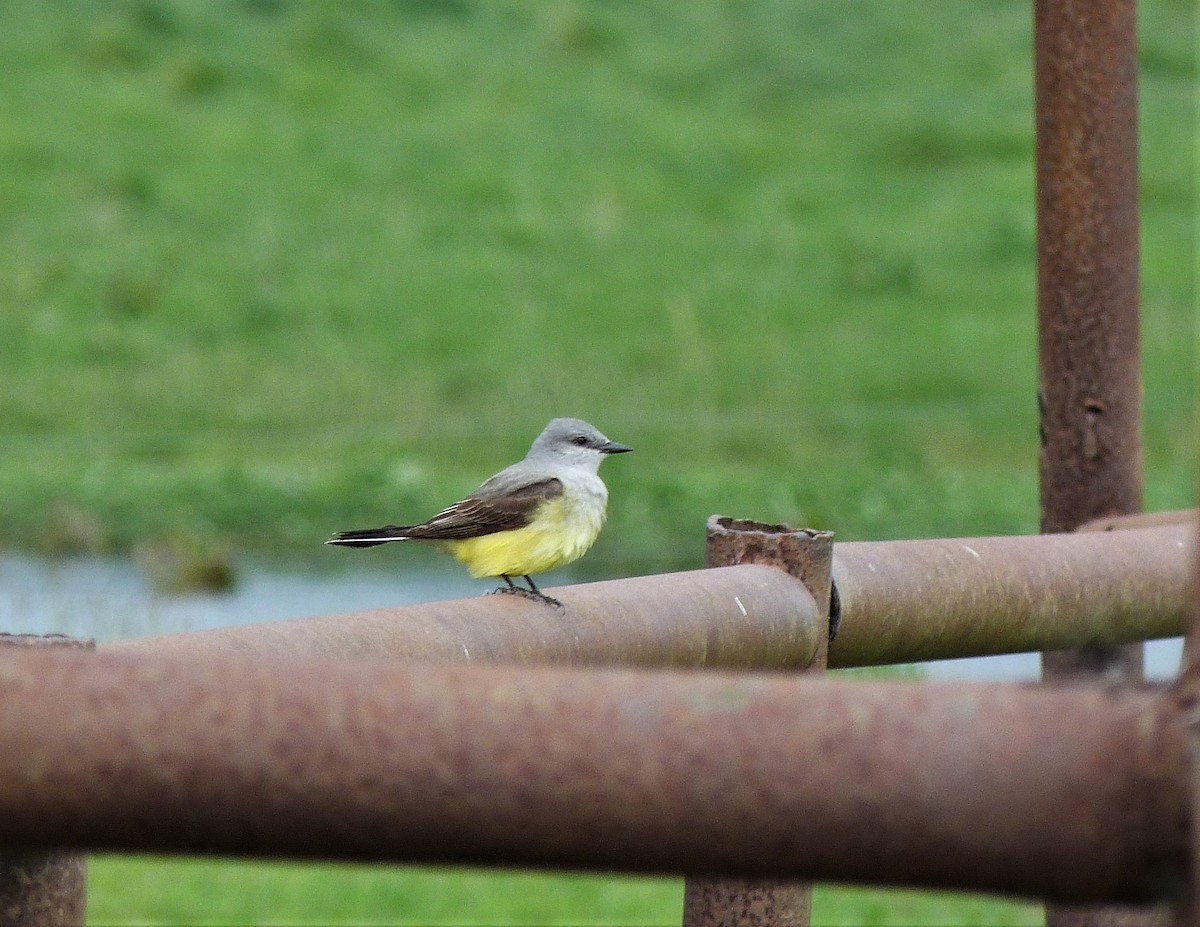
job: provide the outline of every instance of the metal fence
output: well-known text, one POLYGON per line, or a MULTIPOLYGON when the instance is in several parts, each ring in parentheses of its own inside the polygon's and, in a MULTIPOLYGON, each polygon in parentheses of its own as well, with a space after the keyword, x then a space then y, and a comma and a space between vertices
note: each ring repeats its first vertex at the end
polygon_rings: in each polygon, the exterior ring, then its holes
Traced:
POLYGON ((1200 788, 1191 760, 1200 743, 1200 666, 1192 646, 1179 682, 1157 690, 1140 685, 1140 640, 1200 630, 1194 513, 1140 521, 1141 481, 1137 268, 1135 3, 1131 0, 1035 0, 1042 536, 835 544, 829 535, 726 519, 709 520, 709 570, 556 589, 566 614, 549 622, 538 604, 499 596, 123 642, 90 653, 67 647, 10 647, 0 661, 0 846, 0 921, 21 925, 82 922, 83 850, 106 849, 591 868, 686 874, 684 923, 807 923, 809 880, 840 880, 991 891, 1050 900, 1049 919, 1058 925, 1193 923, 1197 860, 1191 823, 1200 788), (1028 650, 1046 650, 1047 685, 928 685, 815 678, 823 669, 1028 650))
MULTIPOLYGON (((0 842, 44 863, 53 847, 592 868, 685 873, 687 922, 731 922, 731 912, 753 910, 772 921, 796 923, 808 905, 802 878, 983 890, 1058 900, 1145 903, 1180 897, 1188 883, 1190 809, 1187 720, 1178 692, 1112 686, 929 685, 821 679, 785 671, 998 652, 1083 641, 1095 646, 1186 631, 1194 594, 1195 517, 1183 523, 1067 535, 834 545, 830 536, 724 519, 710 521, 710 557, 738 565, 558 589, 566 613, 547 622, 545 607, 518 598, 492 597, 117 642, 92 653, 66 648, 17 648, 0 674, 0 842), (826 655, 831 613, 841 621, 826 655)), ((63 879, 81 893, 78 858, 66 857, 63 879)))

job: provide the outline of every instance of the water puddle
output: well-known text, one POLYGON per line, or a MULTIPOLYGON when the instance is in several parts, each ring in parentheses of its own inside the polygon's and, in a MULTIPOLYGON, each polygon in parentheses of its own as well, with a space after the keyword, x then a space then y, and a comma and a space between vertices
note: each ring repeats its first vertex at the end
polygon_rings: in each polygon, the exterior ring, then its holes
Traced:
POLYGON ((235 588, 226 592, 161 593, 155 590, 134 562, 117 558, 87 557, 49 560, 12 554, 0 555, 0 630, 17 633, 62 633, 101 641, 305 617, 482 594, 492 587, 489 582, 474 581, 461 572, 383 570, 307 571, 241 566, 235 588))

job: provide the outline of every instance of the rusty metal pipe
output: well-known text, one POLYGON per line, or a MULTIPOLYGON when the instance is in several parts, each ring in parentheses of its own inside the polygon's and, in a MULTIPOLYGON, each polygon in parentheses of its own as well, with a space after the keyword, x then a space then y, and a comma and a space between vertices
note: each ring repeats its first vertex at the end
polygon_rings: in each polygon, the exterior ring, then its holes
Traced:
MULTIPOLYGON (((87 860, 85 854, 57 849, 41 849, 24 852, 0 846, 0 926, 10 927, 81 927, 85 924, 87 901, 87 860)), ((70 648, 92 650, 95 645, 92 639, 74 638, 59 634, 38 635, 0 633, 0 648, 70 648)))
MULTIPOLYGON (((172 652, 199 658, 231 652, 349 657, 372 656, 439 662, 487 662, 770 669, 806 667, 818 653, 823 622, 821 611, 799 581, 768 565, 743 565, 556 588, 565 611, 515 597, 491 596, 112 642, 101 649, 119 652, 172 652)), ((1193 526, 1177 525, 1060 535, 835 544, 833 567, 836 613, 842 627, 829 649, 830 667, 863 666, 1167 637, 1184 633, 1193 581, 1188 558, 1195 534, 1193 526)))
POLYGON ((1138 274, 1136 0, 1034 0, 1035 48, 1039 391, 1041 403, 1041 503, 1043 532, 1067 532, 1092 519, 1139 512, 1142 499, 1141 397, 1138 274))
MULTIPOLYGON (((1195 567, 1198 579, 1191 626, 1185 644, 1183 670, 1172 695, 1189 732, 1193 761, 1189 770, 1192 802, 1193 822, 1200 818, 1200 762, 1194 758, 1200 757, 1200 545, 1198 545, 1195 567)), ((1192 860, 1190 889, 1180 906, 1175 922, 1181 926, 1200 923, 1200 827, 1192 826, 1192 860)))
POLYGON ((198 659, 222 653, 301 654, 347 657, 370 656, 419 661, 538 663, 578 666, 611 665, 773 669, 806 667, 818 652, 825 634, 820 610, 802 582, 772 566, 745 565, 558 587, 551 593, 563 603, 564 610, 511 595, 497 595, 112 642, 104 650, 184 653, 198 659))
MULTIPOLYGON (((1094 519, 1135 514, 1142 508, 1142 387, 1140 370, 1137 55, 1137 0, 1034 0, 1038 328, 1038 373, 1041 445, 1039 458, 1041 531, 1068 532, 1094 519)), ((1042 653, 1043 679, 1056 683, 1099 679, 1137 684, 1144 678, 1144 646, 1131 644, 1042 653)), ((1113 910, 1047 909, 1049 927, 1159 924, 1157 914, 1130 919, 1113 910)))
POLYGON ((1186 866, 1187 824, 1183 733, 1151 692, 993 685, 874 683, 760 675, 437 665, 213 655, 199 665, 184 654, 0 653, 0 845, 25 848, 56 845, 99 850, 235 854, 779 877, 934 886, 1076 900, 1157 898, 1175 889, 1186 866))
MULTIPOLYGON (((1047 533, 1070 531, 1094 519, 1135 514, 1142 508, 1142 393, 1140 356, 1136 0, 1034 0, 1039 399, 1041 448, 1039 458, 1041 530, 1047 533)), ((1135 683, 1143 679, 1144 647, 1128 646, 1042 653, 1043 677, 1059 681, 1101 677, 1135 683)))
POLYGON ((1193 556, 1196 532, 1191 524, 1106 532, 1032 536, 847 543, 835 545, 833 575, 841 629, 829 649, 829 667, 858 666, 1085 646, 1100 646, 1179 635, 1188 627, 1194 583, 1193 556))
POLYGON ((1159 527, 1173 525, 1195 525, 1200 514, 1200 509, 1192 508, 1139 513, 1095 519, 1079 526, 1075 531, 1086 532, 1123 530, 1134 528, 1159 527))
MULTIPOLYGON (((833 536, 830 532, 816 532, 715 515, 709 518, 706 528, 706 564, 711 567, 747 563, 765 563, 779 568, 803 581, 815 600, 821 605, 821 628, 828 628, 831 597, 831 575, 833 536)), ((733 925, 770 924, 780 927, 808 927, 811 919, 811 885, 802 882, 767 879, 731 879, 727 877, 689 877, 685 878, 682 927, 729 927, 733 925)), ((829 632, 819 634, 819 648, 807 669, 808 673, 821 673, 825 670, 829 632)))

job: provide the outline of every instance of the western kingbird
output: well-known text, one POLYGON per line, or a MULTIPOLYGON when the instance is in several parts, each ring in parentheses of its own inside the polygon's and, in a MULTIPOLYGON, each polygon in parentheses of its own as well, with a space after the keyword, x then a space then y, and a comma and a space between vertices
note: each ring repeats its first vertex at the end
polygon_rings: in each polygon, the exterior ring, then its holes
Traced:
POLYGON ((631 447, 610 440, 593 426, 579 419, 555 418, 536 439, 524 459, 492 476, 468 497, 452 505, 420 524, 338 532, 326 544, 365 548, 392 541, 420 540, 433 543, 466 565, 473 577, 501 577, 507 585, 496 591, 529 595, 558 604, 541 593, 530 576, 560 567, 581 557, 595 541, 606 517, 607 489, 597 472, 606 455, 629 452, 631 447), (523 576, 529 585, 528 591, 512 583, 512 576, 523 576))

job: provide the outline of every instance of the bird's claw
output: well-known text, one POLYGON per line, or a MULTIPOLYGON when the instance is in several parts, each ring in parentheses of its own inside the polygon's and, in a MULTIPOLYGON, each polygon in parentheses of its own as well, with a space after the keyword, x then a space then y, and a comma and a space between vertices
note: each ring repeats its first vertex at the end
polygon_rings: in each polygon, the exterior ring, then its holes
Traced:
POLYGON ((528 599, 550 605, 561 610, 566 608, 562 602, 545 594, 516 586, 501 586, 485 594, 494 595, 500 594, 519 596, 528 599))

